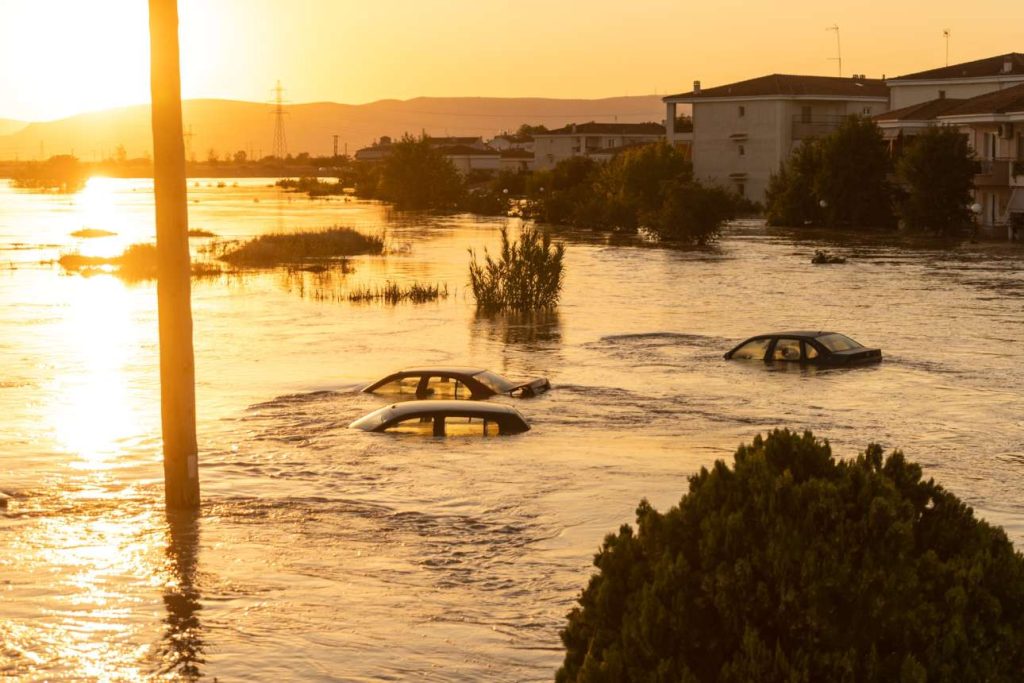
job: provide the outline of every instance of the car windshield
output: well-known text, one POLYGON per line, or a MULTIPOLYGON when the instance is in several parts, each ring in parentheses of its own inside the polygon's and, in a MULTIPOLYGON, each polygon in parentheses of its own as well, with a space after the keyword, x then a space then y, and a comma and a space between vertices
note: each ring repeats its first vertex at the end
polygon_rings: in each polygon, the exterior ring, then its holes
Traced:
POLYGON ((497 393, 507 393, 517 386, 505 378, 495 373, 486 370, 474 375, 474 378, 497 393))
POLYGON ((817 338, 817 341, 827 348, 830 352, 839 352, 853 349, 864 348, 861 344, 841 334, 829 334, 817 338))

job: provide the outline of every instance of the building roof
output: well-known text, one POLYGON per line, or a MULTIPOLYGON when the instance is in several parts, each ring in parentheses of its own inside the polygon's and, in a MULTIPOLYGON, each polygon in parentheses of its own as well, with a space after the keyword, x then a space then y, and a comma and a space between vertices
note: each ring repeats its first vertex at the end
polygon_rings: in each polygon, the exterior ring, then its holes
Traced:
POLYGON ((499 151, 488 148, 482 149, 478 147, 474 147, 467 145, 449 145, 436 148, 439 153, 446 156, 464 156, 468 155, 477 156, 496 156, 501 155, 499 151))
POLYGON ((503 159, 507 158, 516 159, 534 159, 534 152, 527 150, 517 149, 501 150, 500 155, 503 159))
POLYGON ((734 83, 666 97, 662 100, 669 100, 683 98, 695 101, 705 99, 759 97, 855 97, 888 98, 889 90, 885 82, 879 79, 830 77, 781 74, 772 74, 734 83))
POLYGON ((876 121, 921 121, 934 119, 959 106, 968 100, 953 98, 941 98, 927 101, 876 115, 872 118, 876 121))
POLYGON ((894 81, 925 80, 939 80, 965 78, 980 78, 1012 75, 1024 76, 1024 54, 1018 53, 1008 53, 978 60, 928 70, 897 77, 889 80, 894 81))
POLYGON ((429 143, 434 146, 447 145, 470 145, 482 143, 482 137, 478 136, 447 136, 443 137, 427 136, 429 143))
POLYGON ((661 124, 649 122, 645 123, 603 123, 590 122, 579 124, 570 124, 562 128, 541 133, 536 133, 535 137, 591 134, 596 135, 600 134, 607 135, 665 135, 665 128, 661 124))
POLYGON ((1024 83, 988 93, 965 100, 958 106, 937 116, 962 116, 984 114, 1001 114, 1011 112, 1024 112, 1024 83))

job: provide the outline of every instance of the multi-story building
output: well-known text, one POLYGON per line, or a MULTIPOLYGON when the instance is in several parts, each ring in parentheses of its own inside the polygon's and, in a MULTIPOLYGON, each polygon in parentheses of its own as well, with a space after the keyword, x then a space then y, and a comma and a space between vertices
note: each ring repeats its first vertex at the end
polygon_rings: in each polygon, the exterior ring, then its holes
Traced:
POLYGON ((656 123, 600 123, 590 122, 581 124, 571 124, 562 128, 542 133, 534 133, 534 170, 545 170, 551 168, 564 159, 576 156, 588 156, 603 150, 638 144, 645 144, 657 142, 665 138, 665 127, 656 123))
POLYGON ((872 115, 889 110, 889 90, 884 81, 857 76, 850 78, 774 74, 704 90, 696 80, 692 91, 662 98, 666 105, 667 139, 674 145, 681 136, 674 130, 678 104, 692 105, 693 132, 684 134, 686 139, 692 139, 692 155, 695 176, 700 180, 734 189, 743 196, 756 201, 762 201, 770 178, 804 139, 827 134, 838 127, 844 118, 852 114, 872 115))

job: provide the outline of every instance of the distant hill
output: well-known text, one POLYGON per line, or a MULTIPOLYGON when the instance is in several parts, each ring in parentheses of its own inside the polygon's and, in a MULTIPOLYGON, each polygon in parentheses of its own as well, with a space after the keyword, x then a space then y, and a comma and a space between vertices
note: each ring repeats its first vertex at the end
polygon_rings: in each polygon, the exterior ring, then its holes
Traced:
MULTIPOLYGON (((334 134, 339 136, 339 154, 347 147, 350 154, 384 135, 396 137, 406 132, 438 135, 479 135, 487 138, 505 130, 514 130, 524 123, 554 127, 590 121, 627 122, 663 121, 665 110, 659 96, 633 96, 591 100, 530 98, 418 98, 410 100, 386 100, 360 105, 321 103, 286 105, 285 128, 289 153, 332 154, 334 134)), ((24 124, 3 135, 5 121, 0 123, 0 159, 33 159, 72 152, 85 162, 111 157, 121 144, 130 158, 145 156, 152 150, 149 104, 77 115, 56 121, 24 124)), ((221 159, 225 154, 243 150, 252 155, 272 154, 275 118, 270 104, 223 100, 202 99, 183 102, 183 114, 186 131, 191 127, 191 155, 204 161, 212 148, 221 159)))
POLYGON ((0 118, 0 136, 4 136, 13 134, 24 128, 27 124, 26 122, 0 118))

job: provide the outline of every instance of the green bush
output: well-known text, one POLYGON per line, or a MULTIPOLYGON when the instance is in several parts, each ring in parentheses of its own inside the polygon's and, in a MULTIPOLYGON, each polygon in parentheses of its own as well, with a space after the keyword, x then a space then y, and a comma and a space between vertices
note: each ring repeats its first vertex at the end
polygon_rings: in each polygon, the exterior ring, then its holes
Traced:
POLYGON ((932 127, 913 139, 897 164, 897 175, 906 186, 907 193, 900 207, 900 214, 908 228, 945 235, 955 234, 971 223, 971 215, 968 207, 972 202, 972 192, 976 170, 974 156, 965 137, 956 128, 932 127))
POLYGON ((514 243, 509 239, 507 229, 501 228, 501 252, 496 260, 485 249, 483 263, 478 263, 475 253, 471 248, 470 283, 478 308, 488 312, 503 311, 522 312, 554 308, 557 304, 563 284, 564 243, 553 245, 547 232, 541 233, 531 228, 524 228, 518 241, 514 243))
POLYGON ((450 209, 457 206, 463 192, 463 182, 453 164, 437 150, 433 148, 425 135, 417 139, 407 134, 400 141, 392 144, 388 155, 381 167, 379 183, 375 193, 382 199, 393 202, 399 209, 450 209))
POLYGON ((922 481, 920 466, 907 462, 899 450, 884 458, 882 448, 872 444, 856 460, 834 461, 828 444, 810 434, 776 431, 737 450, 733 468, 720 461, 691 478, 689 490, 676 507, 661 515, 644 500, 637 510, 638 532, 627 525, 608 537, 594 561, 599 570, 583 592, 561 635, 567 652, 557 681, 1018 681, 1024 669, 1024 557, 1015 551, 1003 531, 975 518, 970 508, 932 481, 922 481))

